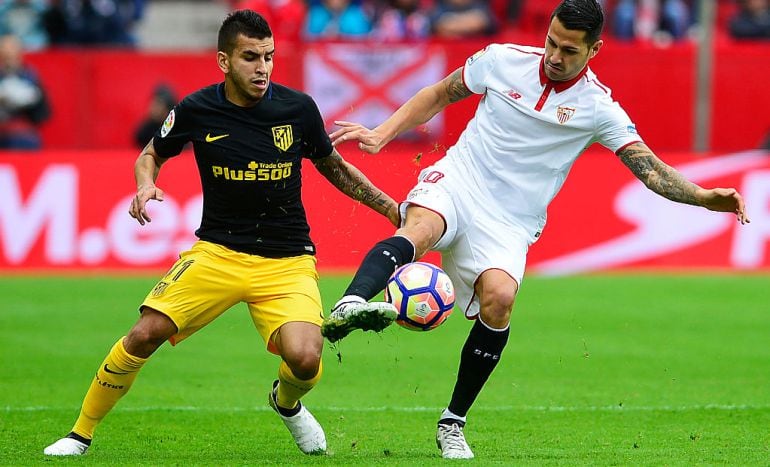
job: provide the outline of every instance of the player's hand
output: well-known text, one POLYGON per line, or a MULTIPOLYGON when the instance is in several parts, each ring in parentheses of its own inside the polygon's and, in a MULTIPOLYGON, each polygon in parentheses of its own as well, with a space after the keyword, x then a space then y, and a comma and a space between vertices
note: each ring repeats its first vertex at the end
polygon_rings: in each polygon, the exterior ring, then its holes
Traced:
POLYGON ((333 146, 336 146, 347 141, 358 141, 358 146, 361 150, 371 154, 376 154, 385 146, 386 142, 383 136, 373 130, 367 128, 360 124, 346 121, 335 121, 334 123, 342 128, 335 131, 329 135, 333 146))
POLYGON ((741 195, 734 188, 715 188, 713 189, 703 190, 699 197, 701 206, 713 211, 724 212, 732 212, 736 214, 737 220, 743 224, 751 223, 745 209, 745 204, 741 195))
POLYGON ((145 225, 145 222, 151 222, 151 219, 146 209, 146 202, 151 199, 163 202, 164 192, 160 189, 153 185, 151 186, 143 186, 138 189, 136 195, 132 200, 129 210, 129 215, 137 220, 141 225, 145 225))

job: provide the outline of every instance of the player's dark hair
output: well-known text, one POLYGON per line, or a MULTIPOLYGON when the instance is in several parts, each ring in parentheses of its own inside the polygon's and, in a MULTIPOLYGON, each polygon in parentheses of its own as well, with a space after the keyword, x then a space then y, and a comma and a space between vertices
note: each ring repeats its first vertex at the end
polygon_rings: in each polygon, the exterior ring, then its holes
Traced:
POLYGON ((263 39, 268 38, 273 36, 272 32, 269 25, 263 16, 251 10, 244 9, 231 12, 224 20, 219 30, 218 37, 218 50, 230 54, 234 50, 238 34, 242 34, 250 38, 263 39))
POLYGON ((585 41, 589 46, 593 44, 600 38, 604 23, 604 14, 601 6, 597 0, 562 0, 551 15, 551 20, 556 16, 564 27, 570 30, 578 30, 586 32, 585 41))

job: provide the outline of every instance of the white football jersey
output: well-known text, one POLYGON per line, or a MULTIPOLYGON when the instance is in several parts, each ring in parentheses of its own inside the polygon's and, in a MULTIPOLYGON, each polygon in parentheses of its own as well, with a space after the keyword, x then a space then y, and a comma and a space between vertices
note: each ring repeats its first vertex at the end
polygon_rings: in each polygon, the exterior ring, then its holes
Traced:
POLYGON ((463 80, 470 91, 483 95, 475 114, 456 143, 435 166, 455 173, 483 208, 492 208, 505 221, 523 227, 535 241, 545 224, 547 207, 560 189, 574 161, 590 145, 597 142, 614 152, 632 143, 642 141, 628 115, 611 97, 610 90, 600 83, 588 67, 570 82, 555 82, 548 80, 543 71, 544 49, 510 44, 492 44, 468 59, 463 69, 463 80))

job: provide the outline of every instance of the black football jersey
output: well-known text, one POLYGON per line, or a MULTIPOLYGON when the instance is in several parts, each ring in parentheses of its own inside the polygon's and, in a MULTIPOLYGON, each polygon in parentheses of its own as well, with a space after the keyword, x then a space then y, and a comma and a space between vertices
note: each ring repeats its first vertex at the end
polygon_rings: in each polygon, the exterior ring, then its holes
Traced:
POLYGON ((316 253, 310 237, 310 230, 301 198, 301 167, 303 158, 317 159, 331 155, 332 147, 316 104, 307 94, 271 82, 263 99, 253 107, 240 107, 228 101, 224 94, 224 82, 201 89, 184 98, 171 112, 163 125, 154 136, 154 146, 158 155, 164 158, 179 155, 186 143, 191 142, 201 180, 203 195, 203 211, 200 227, 195 233, 200 239, 220 244, 237 251, 274 258, 316 253))

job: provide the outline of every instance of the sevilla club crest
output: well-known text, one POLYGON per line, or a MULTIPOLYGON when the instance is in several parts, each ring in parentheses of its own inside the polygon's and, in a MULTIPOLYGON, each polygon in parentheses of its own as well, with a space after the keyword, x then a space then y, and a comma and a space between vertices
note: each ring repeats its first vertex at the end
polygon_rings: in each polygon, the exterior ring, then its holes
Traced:
POLYGON ((575 113, 576 109, 574 108, 559 106, 556 113, 557 118, 560 124, 565 124, 575 113))

